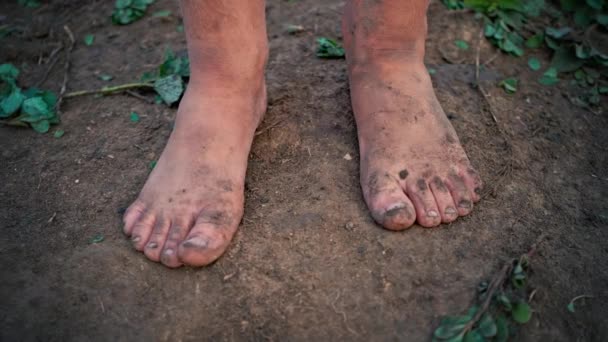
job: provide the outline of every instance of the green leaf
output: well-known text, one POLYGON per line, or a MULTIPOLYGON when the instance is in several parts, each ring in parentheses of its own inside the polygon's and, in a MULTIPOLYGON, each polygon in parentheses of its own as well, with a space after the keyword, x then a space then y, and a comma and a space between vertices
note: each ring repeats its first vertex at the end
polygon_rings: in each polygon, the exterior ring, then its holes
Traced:
POLYGON ((578 7, 574 14, 574 18, 573 16, 574 21, 579 27, 584 28, 588 27, 592 22, 594 17, 595 11, 591 8, 584 6, 580 6, 582 7, 578 7))
POLYGON ((185 25, 181 24, 177 26, 176 29, 177 32, 182 33, 184 32, 184 26, 185 25))
POLYGON ((602 7, 604 1, 602 0, 586 0, 586 3, 591 7, 595 9, 596 9, 600 10, 602 7))
POLYGON ((436 69, 432 68, 427 68, 428 73, 431 75, 437 74, 436 73, 436 69))
POLYGON ((563 10, 569 12, 573 12, 576 7, 577 3, 581 0, 560 0, 560 5, 563 10))
POLYGON ((189 65, 189 61, 187 57, 178 57, 174 54, 172 50, 167 49, 165 53, 165 59, 159 68, 158 76, 165 77, 171 75, 178 75, 184 77, 189 77, 190 73, 189 65))
POLYGON ((135 112, 131 112, 130 115, 130 120, 131 122, 135 122, 135 123, 140 121, 140 119, 139 115, 135 112))
POLYGON ((544 39, 544 35, 541 33, 542 34, 538 34, 534 35, 527 39, 525 45, 529 48, 533 48, 533 49, 541 47, 542 44, 544 39))
POLYGON ((514 274, 512 278, 512 283, 514 287, 520 289, 524 287, 525 285, 526 279, 526 275, 521 273, 517 274, 514 274))
POLYGON ((465 326, 471 319, 470 317, 466 316, 449 316, 442 319, 439 327, 435 330, 434 335, 437 339, 446 340, 460 335, 465 326))
POLYGON ((521 324, 525 324, 526 323, 531 319, 532 313, 530 306, 526 303, 524 302, 520 302, 516 304, 515 304, 511 313, 512 313, 512 318, 517 322, 521 324))
POLYGON ((544 0, 529 0, 522 2, 525 4, 523 5, 524 9, 523 11, 527 16, 532 17, 536 17, 540 15, 543 8, 544 8, 545 4, 544 0))
POLYGON ((96 244, 101 242, 104 241, 105 238, 103 234, 99 233, 95 235, 90 239, 89 238, 89 243, 92 244, 96 244))
POLYGON ((512 310, 512 307, 511 302, 508 297, 504 294, 499 294, 497 297, 498 302, 502 304, 505 309, 505 310, 510 311, 512 310))
POLYGON ((492 37, 495 35, 496 31, 496 29, 492 23, 487 23, 484 28, 484 35, 487 37, 492 37))
POLYGON ((560 81, 559 80, 557 76, 557 70, 554 68, 548 68, 542 76, 538 81, 542 84, 545 85, 552 85, 556 84, 560 81))
POLYGON ((560 48, 560 46, 557 42, 557 41, 552 38, 545 36, 545 42, 549 48, 553 49, 551 50, 556 50, 560 48))
POLYGON ((47 133, 50 128, 50 124, 49 120, 45 119, 34 122, 30 122, 30 124, 35 131, 39 133, 47 133))
POLYGON ((499 314, 496 319, 497 333, 496 332, 495 342, 508 342, 509 332, 508 324, 507 320, 504 315, 500 314, 499 314))
POLYGON ((154 0, 116 0, 115 7, 111 17, 114 24, 120 25, 124 25, 129 24, 143 17, 148 6, 154 0))
POLYGON ((492 337, 496 335, 497 331, 497 327, 495 322, 493 318, 490 313, 485 313, 481 318, 480 322, 479 323, 479 330, 481 334, 485 337, 492 337))
POLYGON ((151 161, 149 164, 149 168, 152 169, 154 169, 156 167, 157 163, 157 161, 151 161))
POLYGON ((52 115, 47 103, 46 103, 42 97, 33 97, 27 99, 23 101, 22 107, 22 111, 27 114, 28 114, 28 118, 22 119, 22 121, 29 122, 34 122, 52 117, 52 115))
POLYGON ((169 10, 159 10, 152 14, 153 17, 167 17, 171 15, 173 13, 169 10))
POLYGON ((0 101, 0 109, 2 110, 0 113, 0 117, 8 117, 15 113, 21 106, 26 97, 21 93, 21 89, 17 88, 14 88, 10 95, 0 101))
POLYGON ((484 342, 485 340, 483 336, 476 330, 472 330, 468 332, 464 335, 464 337, 463 342, 484 342))
POLYGON ((113 76, 106 74, 101 74, 97 77, 100 77, 98 78, 104 81, 109 81, 113 79, 113 76))
POLYGON ((558 28, 549 27, 545 28, 545 34, 550 37, 557 39, 560 39, 564 37, 572 31, 573 30, 569 27, 564 27, 558 28))
POLYGON ((530 57, 528 60, 528 65, 532 71, 537 71, 541 69, 541 63, 538 58, 534 57, 530 57))
POLYGON ((0 79, 5 80, 9 79, 13 80, 17 79, 19 75, 19 71, 16 67, 9 63, 5 63, 0 65, 0 79))
POLYGON ((463 50, 467 50, 469 49, 469 45, 466 41, 462 40, 455 40, 454 43, 459 49, 463 50))
POLYGON ((570 72, 574 71, 578 69, 584 65, 585 61, 577 57, 574 50, 565 46, 560 46, 555 52, 550 63, 550 68, 555 68, 557 72, 570 72))
POLYGON ((567 306, 568 311, 572 312, 573 314, 575 311, 575 307, 574 302, 570 302, 567 306))
POLYGON ((132 0, 116 0, 115 4, 115 8, 120 9, 124 9, 132 5, 132 0))
POLYGON ((65 133, 65 131, 61 129, 57 129, 54 133, 53 136, 56 138, 61 138, 65 133))
POLYGON ((18 3, 23 6, 31 8, 35 8, 39 6, 40 6, 40 2, 37 0, 18 0, 18 3))
POLYGON ((499 86, 502 86, 505 91, 510 94, 514 93, 518 90, 517 89, 518 80, 514 78, 509 78, 505 79, 499 83, 499 86))
POLYGON ((600 24, 605 26, 608 25, 608 14, 597 14, 596 19, 596 21, 600 24))
POLYGON ((325 37, 321 37, 317 39, 318 48, 317 46, 316 56, 320 58, 342 58, 345 56, 345 52, 342 46, 335 41, 325 37))
POLYGON ((161 97, 166 104, 170 105, 178 101, 184 91, 184 86, 183 81, 181 77, 176 75, 171 75, 166 77, 158 79, 154 83, 154 89, 161 97))
POLYGON ((90 46, 92 45, 95 39, 95 36, 92 34, 88 34, 84 37, 84 41, 85 45, 90 46))

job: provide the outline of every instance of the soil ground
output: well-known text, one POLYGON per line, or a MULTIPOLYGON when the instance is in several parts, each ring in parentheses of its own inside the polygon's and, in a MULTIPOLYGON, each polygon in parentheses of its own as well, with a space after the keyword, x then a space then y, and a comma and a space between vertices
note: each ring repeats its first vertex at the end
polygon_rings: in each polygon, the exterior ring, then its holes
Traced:
MULTIPOLYGON (((565 82, 551 88, 537 84, 538 74, 527 69, 526 59, 502 55, 483 40, 479 60, 494 59, 482 70, 481 80, 488 94, 488 104, 473 85, 479 25, 469 12, 448 12, 438 1, 431 3, 427 63, 437 71, 432 77, 439 97, 472 160, 490 189, 471 216, 433 230, 416 227, 396 234, 375 226, 365 207, 358 181, 358 153, 344 60, 322 60, 314 57, 315 36, 338 37, 342 0, 268 0, 267 9, 271 53, 268 67, 269 109, 251 153, 246 190, 246 212, 238 235, 226 254, 209 268, 169 270, 133 250, 121 231, 121 212, 136 196, 169 135, 176 110, 125 95, 66 99, 62 109, 62 128, 67 132, 60 140, 25 129, 0 127, 0 219, 1 233, 0 341, 158 340, 163 341, 224 340, 332 340, 427 341, 442 315, 461 313, 472 303, 477 283, 494 275, 507 260, 525 253, 541 234, 547 236, 532 260, 533 320, 518 331, 517 341, 604 341, 608 339, 608 229, 607 116, 576 107, 567 100, 565 82), (509 96, 495 84, 507 75, 520 78, 519 92, 509 96), (578 303, 575 314, 565 310, 570 299, 583 294, 595 296, 578 303), (462 52, 453 45, 454 39, 466 39, 473 48, 462 52), (286 24, 303 25, 304 33, 288 34, 286 24), (139 112, 142 120, 135 124, 128 119, 131 111, 139 112), (106 237, 102 243, 88 243, 98 233, 106 237)), ((50 67, 45 58, 66 39, 63 26, 69 26, 78 40, 71 56, 68 90, 80 90, 134 81, 160 63, 167 47, 184 52, 185 36, 176 29, 179 24, 177 1, 157 0, 145 18, 129 26, 113 26, 110 21, 113 1, 55 1, 33 10, 2 1, 0 19, 20 30, 1 40, 0 61, 13 63, 22 70, 21 85, 34 85, 50 67), (164 9, 173 10, 170 18, 153 18, 150 13, 164 9), (83 37, 90 32, 96 36, 93 46, 83 45, 83 37), (98 73, 114 75, 112 82, 99 81, 98 73)), ((59 92, 63 77, 64 51, 42 87, 59 92)))

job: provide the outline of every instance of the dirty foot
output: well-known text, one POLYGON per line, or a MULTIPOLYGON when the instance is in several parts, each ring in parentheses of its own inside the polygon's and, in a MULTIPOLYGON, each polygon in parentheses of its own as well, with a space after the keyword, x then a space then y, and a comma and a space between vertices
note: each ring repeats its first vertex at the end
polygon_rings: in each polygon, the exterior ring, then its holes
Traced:
POLYGON ((455 132, 435 96, 430 78, 423 63, 426 1, 402 2, 397 1, 369 2, 352 2, 347 8, 343 26, 349 71, 351 98, 357 126, 361 160, 361 183, 365 200, 376 222, 391 230, 401 230, 409 227, 416 221, 424 227, 432 227, 452 221, 471 212, 474 203, 480 199, 481 181, 476 171, 472 168, 455 132), (402 13, 410 13, 411 19, 404 20, 402 13), (404 24, 415 24, 418 32, 404 24), (420 8, 407 8, 418 3, 420 8))
POLYGON ((471 166, 454 130, 435 97, 429 77, 424 66, 387 64, 376 66, 375 72, 352 74, 351 89, 358 130, 361 160, 361 182, 366 202, 375 220, 388 229, 400 230, 409 227, 416 221, 424 227, 432 227, 455 220, 459 216, 468 215, 471 211, 474 203, 480 199, 481 182, 477 173, 471 166))
POLYGON ((243 214, 244 194, 244 184, 248 155, 255 131, 265 108, 265 90, 262 80, 261 85, 250 91, 223 92, 221 86, 207 87, 190 84, 179 108, 175 126, 167 145, 139 196, 124 214, 124 231, 131 239, 133 246, 154 261, 159 261, 169 267, 178 267, 184 264, 195 266, 207 265, 217 259, 224 252, 236 231, 243 214))

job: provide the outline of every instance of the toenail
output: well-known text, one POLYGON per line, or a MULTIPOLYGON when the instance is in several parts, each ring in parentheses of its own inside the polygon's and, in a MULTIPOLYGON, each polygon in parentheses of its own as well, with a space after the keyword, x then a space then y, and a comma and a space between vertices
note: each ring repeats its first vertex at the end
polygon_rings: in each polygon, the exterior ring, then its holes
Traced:
POLYGON ((432 210, 431 210, 427 212, 427 216, 430 217, 438 217, 438 213, 436 211, 432 210))
POLYGON ((174 253, 173 249, 166 249, 164 252, 165 255, 173 255, 174 253))
POLYGON ((455 208, 449 207, 445 209, 445 214, 448 215, 454 215, 458 212, 454 209, 455 208))
POLYGON ((471 208, 471 202, 468 200, 461 200, 459 203, 459 207, 467 209, 471 208))
POLYGON ((133 243, 136 243, 140 241, 141 237, 139 236, 133 236, 135 237, 131 237, 133 238, 131 239, 133 243))
POLYGON ((208 247, 209 243, 209 241, 210 240, 202 238, 194 237, 182 243, 184 244, 182 245, 187 248, 204 248, 208 247))
POLYGON ((399 212, 399 209, 402 209, 406 207, 405 203, 396 203, 387 208, 386 212, 385 210, 385 215, 390 216, 395 214, 399 212))
POLYGON ((158 247, 158 244, 155 242, 151 242, 146 246, 149 248, 153 249, 158 247))

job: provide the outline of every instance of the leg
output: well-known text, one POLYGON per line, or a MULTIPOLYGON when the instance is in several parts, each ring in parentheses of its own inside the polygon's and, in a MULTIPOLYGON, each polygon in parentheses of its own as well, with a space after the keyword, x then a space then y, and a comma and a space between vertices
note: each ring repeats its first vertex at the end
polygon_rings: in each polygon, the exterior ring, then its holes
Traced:
POLYGON ((361 159, 361 184, 366 202, 375 220, 388 229, 399 230, 409 227, 416 221, 422 226, 430 227, 455 220, 458 216, 466 215, 471 211, 473 203, 479 200, 481 182, 476 172, 471 166, 455 132, 435 96, 430 78, 423 63, 426 33, 426 12, 429 0, 350 0, 346 7, 342 25, 347 57, 352 103, 357 125, 361 159))
POLYGON ((174 268, 184 264, 199 266, 211 263, 224 252, 236 231, 242 217, 244 200, 244 181, 248 157, 255 130, 266 108, 266 92, 264 80, 264 70, 267 57, 267 42, 265 24, 265 8, 263 0, 183 0, 181 4, 184 17, 191 68, 190 83, 179 107, 174 129, 162 154, 139 196, 127 210, 124 217, 124 230, 137 250, 142 251, 150 259, 174 268))

